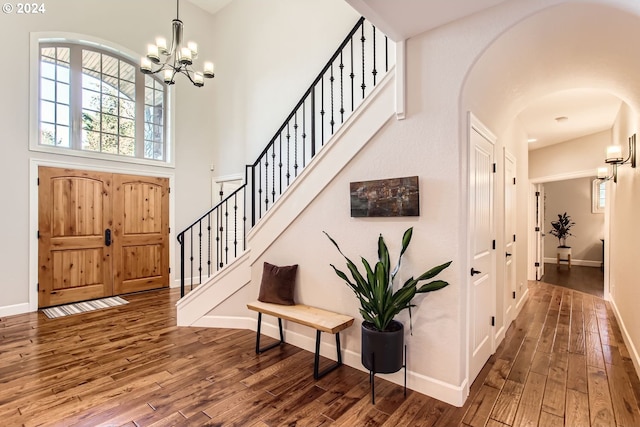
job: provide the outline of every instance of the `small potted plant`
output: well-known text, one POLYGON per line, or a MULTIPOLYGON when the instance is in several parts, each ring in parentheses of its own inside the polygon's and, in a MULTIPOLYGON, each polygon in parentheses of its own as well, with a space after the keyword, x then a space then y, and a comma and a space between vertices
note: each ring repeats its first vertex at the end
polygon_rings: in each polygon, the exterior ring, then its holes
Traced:
POLYGON ((558 221, 551 221, 552 228, 549 233, 558 238, 559 242, 558 248, 558 261, 568 261, 570 267, 571 247, 566 245, 566 241, 568 237, 573 235, 570 231, 575 224, 571 219, 571 218, 566 212, 562 214, 558 214, 558 221))
POLYGON ((373 267, 365 258, 361 259, 366 273, 361 273, 358 268, 341 250, 336 242, 325 232, 327 236, 345 259, 352 279, 332 264, 331 266, 339 277, 352 289, 360 303, 360 312, 364 320, 362 324, 362 363, 369 371, 377 373, 391 373, 400 370, 403 365, 404 333, 403 324, 393 318, 407 308, 411 317, 411 307, 415 307, 412 301, 416 294, 435 291, 450 285, 445 281, 437 280, 418 286, 420 282, 433 278, 450 265, 450 261, 432 268, 416 278, 411 277, 395 290, 393 282, 400 268, 402 258, 411 240, 413 228, 409 228, 403 235, 402 246, 397 265, 391 270, 389 251, 381 234, 378 239, 378 262, 373 267))

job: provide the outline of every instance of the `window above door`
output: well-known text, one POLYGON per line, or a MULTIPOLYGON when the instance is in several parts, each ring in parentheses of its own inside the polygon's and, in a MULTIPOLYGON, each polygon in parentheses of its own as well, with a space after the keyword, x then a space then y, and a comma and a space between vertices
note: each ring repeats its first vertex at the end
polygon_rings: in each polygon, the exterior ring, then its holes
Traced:
POLYGON ((31 123, 30 150, 61 154, 164 166, 172 166, 170 127, 170 95, 167 86, 155 76, 142 74, 133 59, 136 55, 116 46, 84 36, 76 35, 53 36, 49 34, 32 34, 31 47, 31 123))

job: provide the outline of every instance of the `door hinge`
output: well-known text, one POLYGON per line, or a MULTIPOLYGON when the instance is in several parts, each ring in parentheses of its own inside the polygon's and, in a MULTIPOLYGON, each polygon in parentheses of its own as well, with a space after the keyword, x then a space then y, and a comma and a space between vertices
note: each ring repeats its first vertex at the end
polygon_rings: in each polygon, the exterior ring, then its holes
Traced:
POLYGON ((170 193, 170 189, 171 190, 169 186, 167 189, 168 193, 170 193))
POLYGON ((513 295, 513 299, 516 299, 516 293, 514 290, 512 294, 513 295))
POLYGON ((540 231, 540 227, 535 227, 535 231, 538 232, 540 231))
POLYGON ((495 326, 495 316, 492 316, 491 319, 491 326, 495 326))
POLYGON ((39 293, 40 288, 39 290, 39 281, 37 284, 37 290, 39 293))
POLYGON ((168 268, 169 272, 170 274, 171 272, 171 267, 168 268))
POLYGON ((496 240, 493 240, 492 243, 492 249, 495 250, 496 248, 496 240))
POLYGON ((540 192, 535 192, 535 196, 539 197, 540 196, 540 192))
POLYGON ((37 234, 37 239, 40 239, 40 234, 38 229, 37 234))
POLYGON ((168 231, 169 235, 171 233, 171 229, 169 226, 168 231))
POLYGON ((516 177, 513 177, 513 184, 516 185, 516 177))
POLYGON ((495 163, 494 162, 492 166, 493 168, 493 173, 496 173, 497 171, 497 164, 495 163))
POLYGON ((534 266, 536 267, 540 267, 540 263, 539 262, 535 262, 534 266))
POLYGON ((514 234, 513 237, 513 242, 516 242, 516 234, 514 234))

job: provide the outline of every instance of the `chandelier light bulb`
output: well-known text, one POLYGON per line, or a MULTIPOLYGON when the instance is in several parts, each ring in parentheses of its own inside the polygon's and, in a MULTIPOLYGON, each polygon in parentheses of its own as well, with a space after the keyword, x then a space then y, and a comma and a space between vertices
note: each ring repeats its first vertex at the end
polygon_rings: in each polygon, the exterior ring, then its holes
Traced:
POLYGON ((168 53, 167 46, 167 42, 165 38, 163 37, 157 37, 156 40, 156 44, 159 51, 161 53, 165 55, 168 53))

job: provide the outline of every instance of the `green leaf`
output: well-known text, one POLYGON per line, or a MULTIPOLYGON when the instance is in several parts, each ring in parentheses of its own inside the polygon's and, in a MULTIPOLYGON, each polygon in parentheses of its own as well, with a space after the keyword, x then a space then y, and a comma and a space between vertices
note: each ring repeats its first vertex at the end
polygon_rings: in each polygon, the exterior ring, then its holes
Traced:
POLYGON ((388 249, 383 237, 380 233, 378 241, 378 256, 379 262, 381 262, 384 268, 386 274, 388 275, 390 268, 390 259, 388 249))
POLYGON ((439 274, 442 270, 446 269, 452 262, 453 261, 450 261, 445 263, 438 266, 434 267, 417 278, 417 281, 427 280, 432 278, 439 274))
POLYGON ((398 262, 392 273, 391 279, 392 283, 394 279, 400 268, 401 264, 402 257, 408 247, 412 237, 413 228, 411 227, 406 230, 403 236, 402 241, 402 246, 400 254, 398 258, 398 262))
POLYGON ((424 285, 417 289, 417 293, 423 293, 436 291, 445 287, 449 285, 449 283, 441 280, 436 280, 424 285))

